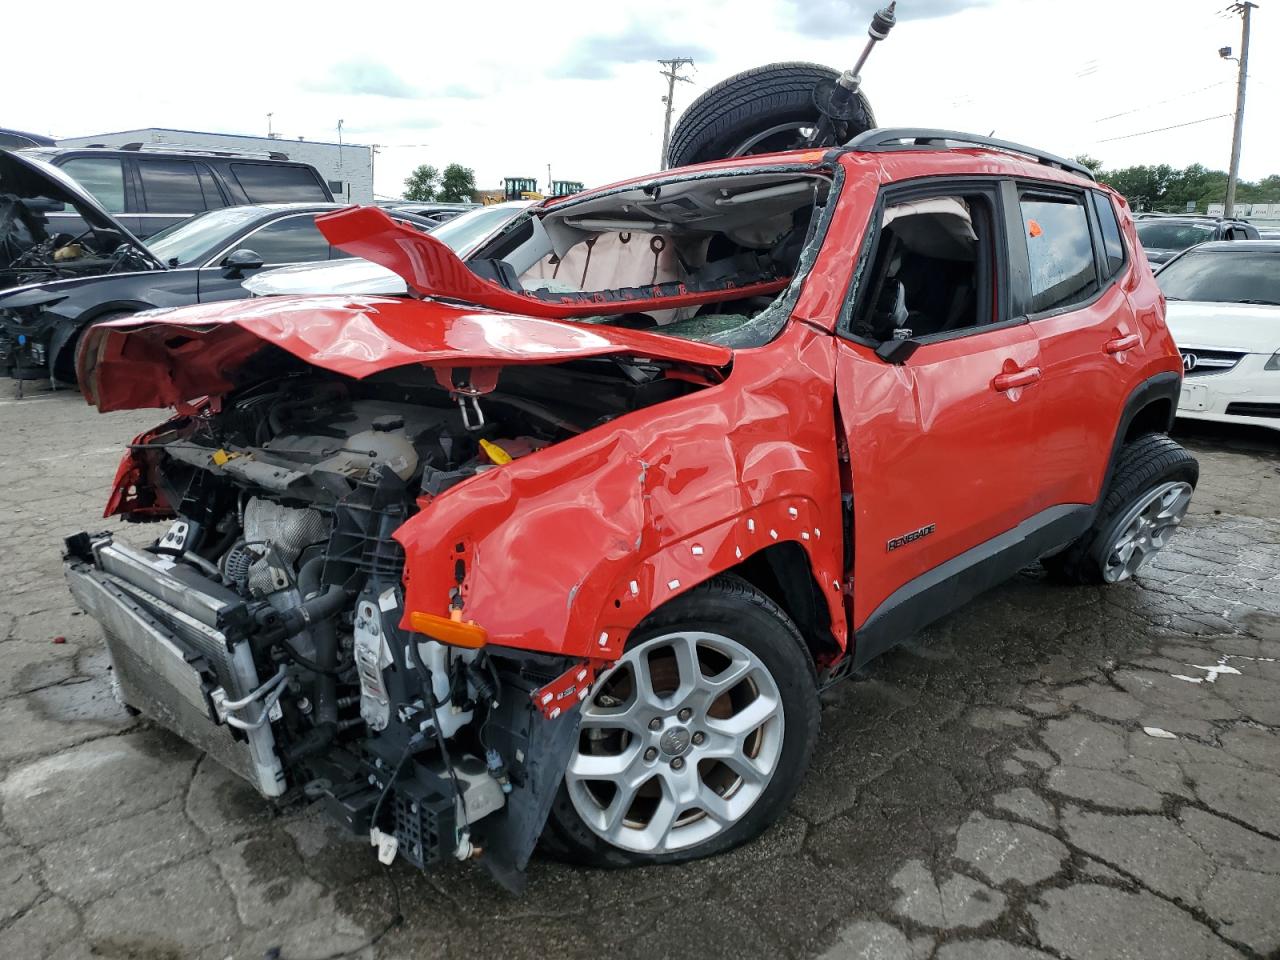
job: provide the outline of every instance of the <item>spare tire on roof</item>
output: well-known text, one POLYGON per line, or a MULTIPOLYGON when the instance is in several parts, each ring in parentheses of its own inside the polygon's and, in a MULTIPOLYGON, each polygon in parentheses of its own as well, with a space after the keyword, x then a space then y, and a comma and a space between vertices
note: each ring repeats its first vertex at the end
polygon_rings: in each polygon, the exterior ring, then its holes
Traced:
MULTIPOLYGON (((821 81, 833 81, 841 75, 837 70, 818 64, 799 62, 786 62, 766 65, 739 73, 709 88, 686 109, 672 133, 668 151, 668 166, 675 167, 732 157, 790 149, 798 145, 801 129, 815 126, 820 115, 814 101, 814 87, 821 81)), ((859 90, 855 115, 837 133, 835 142, 841 143, 875 125, 874 115, 865 96, 859 90)))

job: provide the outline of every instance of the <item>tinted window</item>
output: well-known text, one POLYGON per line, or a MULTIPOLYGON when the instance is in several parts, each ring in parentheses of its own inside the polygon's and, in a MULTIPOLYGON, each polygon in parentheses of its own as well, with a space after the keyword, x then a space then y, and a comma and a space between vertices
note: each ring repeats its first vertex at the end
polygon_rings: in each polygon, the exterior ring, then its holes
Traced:
POLYGON ((1030 312, 1035 313, 1061 308, 1086 299, 1098 289, 1091 235, 1086 212, 1082 204, 1074 200, 1033 197, 1024 196, 1021 201, 1030 272, 1031 300, 1030 312))
POLYGON ((1228 302, 1280 304, 1280 255, 1248 251, 1218 250, 1194 250, 1169 263, 1157 276, 1158 283, 1168 299, 1210 302, 1228 302))
POLYGON ((123 175, 121 161, 117 159, 103 158, 74 158, 60 165, 60 169, 76 180, 110 212, 121 213, 125 211, 123 175))
POLYGON ((219 188, 210 170, 204 164, 198 164, 199 177, 205 204, 208 209, 222 208, 226 205, 219 188))
POLYGON ((277 221, 262 228, 236 244, 238 249, 249 249, 260 255, 267 264, 295 263, 329 259, 329 244, 316 227, 313 215, 304 215, 277 221))
POLYGON ((309 169, 285 165, 238 163, 231 163, 230 168, 251 203, 284 202, 323 202, 329 200, 321 184, 309 169))
POLYGON ((194 162, 182 160, 154 159, 138 158, 137 163, 144 193, 147 211, 153 213, 191 213, 205 210, 206 206, 194 162))
POLYGON ((1214 238, 1215 226, 1203 223, 1165 222, 1157 220, 1146 220, 1137 225, 1138 238, 1146 249, 1180 250, 1214 238))
POLYGON ((1125 259, 1125 251, 1117 219, 1110 198, 1104 194, 1095 191, 1092 195, 1096 213, 1100 227, 1106 262, 1106 276, 1111 277, 1121 268, 1125 259))

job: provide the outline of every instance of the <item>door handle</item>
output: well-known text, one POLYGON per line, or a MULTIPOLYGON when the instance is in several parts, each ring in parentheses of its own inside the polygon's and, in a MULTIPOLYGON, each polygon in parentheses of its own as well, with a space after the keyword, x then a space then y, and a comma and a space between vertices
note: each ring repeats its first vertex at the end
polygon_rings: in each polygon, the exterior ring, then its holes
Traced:
POLYGON ((1108 354, 1117 354, 1134 348, 1140 345, 1141 341, 1139 335, 1135 333, 1107 341, 1104 345, 1104 351, 1108 354))
POLYGON ((1041 371, 1039 367, 1029 367, 1017 371, 996 375, 991 382, 994 390, 1001 392, 1031 384, 1041 379, 1041 371))

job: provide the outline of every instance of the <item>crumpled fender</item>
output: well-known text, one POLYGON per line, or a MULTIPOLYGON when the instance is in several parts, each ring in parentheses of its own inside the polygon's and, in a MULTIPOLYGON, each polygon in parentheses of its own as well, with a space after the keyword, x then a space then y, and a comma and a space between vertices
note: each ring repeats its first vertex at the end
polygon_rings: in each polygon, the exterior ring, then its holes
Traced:
POLYGON ((617 658, 630 631, 654 608, 766 547, 787 540, 800 544, 826 597, 834 639, 843 649, 847 629, 840 583, 843 555, 833 393, 834 351, 830 338, 803 324, 793 324, 772 344, 738 352, 726 382, 621 417, 579 436, 472 477, 435 498, 422 498, 419 511, 394 534, 405 551, 405 630, 412 612, 448 615, 452 589, 460 588, 465 618, 485 627, 491 644, 580 657, 617 658))

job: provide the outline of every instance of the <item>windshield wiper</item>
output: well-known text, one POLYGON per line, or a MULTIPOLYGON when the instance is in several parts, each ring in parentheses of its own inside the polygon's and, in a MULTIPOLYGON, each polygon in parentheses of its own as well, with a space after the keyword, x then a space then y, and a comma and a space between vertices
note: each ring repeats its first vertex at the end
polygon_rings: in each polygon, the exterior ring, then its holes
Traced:
POLYGON ((1241 299, 1232 301, 1234 303, 1254 305, 1267 305, 1280 306, 1280 302, 1264 299, 1241 299))

